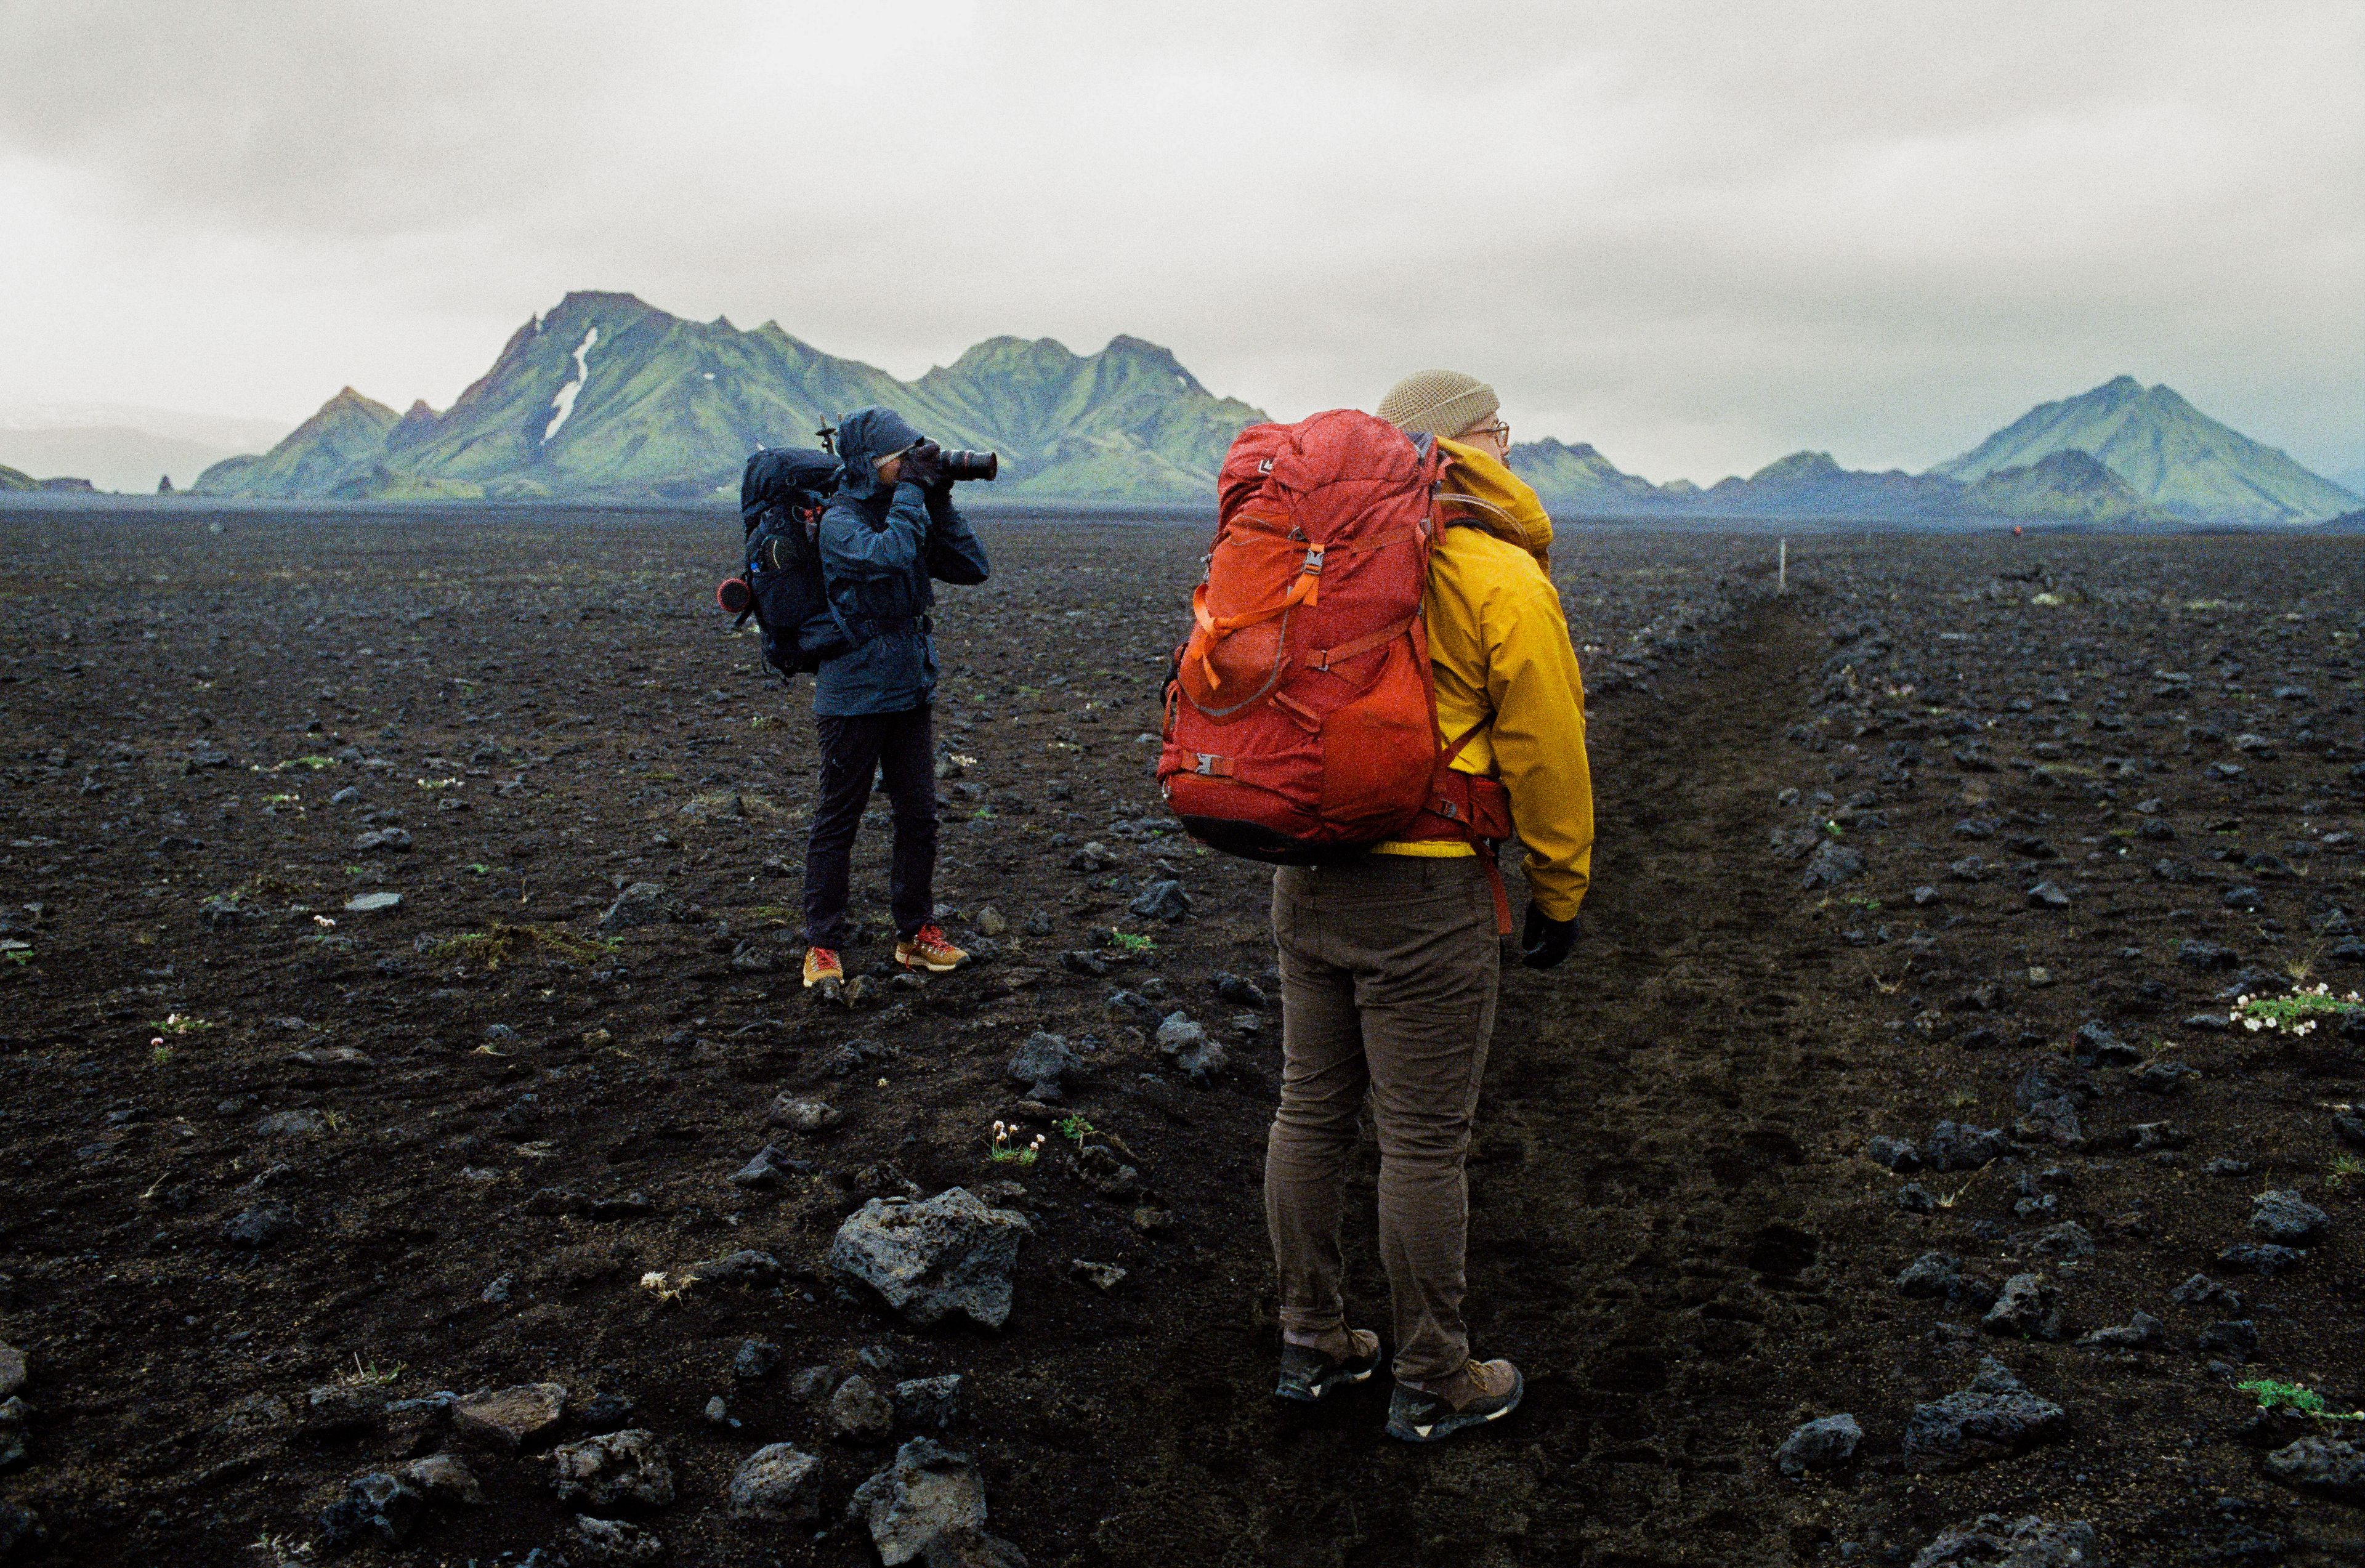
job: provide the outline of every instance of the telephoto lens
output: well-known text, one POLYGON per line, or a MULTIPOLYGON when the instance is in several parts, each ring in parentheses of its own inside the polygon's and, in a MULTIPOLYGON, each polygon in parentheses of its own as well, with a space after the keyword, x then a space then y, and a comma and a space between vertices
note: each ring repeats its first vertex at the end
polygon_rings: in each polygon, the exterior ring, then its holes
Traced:
POLYGON ((998 472, 998 454, 992 452, 981 453, 959 450, 945 451, 940 456, 947 478, 957 481, 980 480, 993 481, 998 472))

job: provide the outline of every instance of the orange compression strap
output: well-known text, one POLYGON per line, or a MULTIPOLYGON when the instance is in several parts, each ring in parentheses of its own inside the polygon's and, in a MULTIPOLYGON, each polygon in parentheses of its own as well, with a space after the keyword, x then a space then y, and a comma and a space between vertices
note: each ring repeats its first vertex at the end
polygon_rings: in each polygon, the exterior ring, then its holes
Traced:
POLYGON ((1333 648, 1309 650, 1306 661, 1313 668, 1328 671, 1334 663, 1345 661, 1385 645, 1407 633, 1418 616, 1416 615, 1333 648))

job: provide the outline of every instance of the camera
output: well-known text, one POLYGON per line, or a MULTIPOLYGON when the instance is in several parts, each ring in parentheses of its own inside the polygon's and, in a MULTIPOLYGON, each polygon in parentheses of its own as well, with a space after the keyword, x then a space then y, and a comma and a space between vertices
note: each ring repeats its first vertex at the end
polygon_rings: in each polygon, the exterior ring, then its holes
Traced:
POLYGON ((946 478, 955 481, 982 480, 992 481, 998 475, 998 454, 992 452, 980 453, 963 450, 942 451, 940 459, 946 478))

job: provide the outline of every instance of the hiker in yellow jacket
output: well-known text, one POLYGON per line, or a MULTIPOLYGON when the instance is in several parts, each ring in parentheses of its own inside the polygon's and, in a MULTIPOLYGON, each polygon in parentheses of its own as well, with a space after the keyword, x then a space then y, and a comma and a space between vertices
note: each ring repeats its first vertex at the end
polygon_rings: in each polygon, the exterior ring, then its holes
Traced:
MULTIPOLYGON (((1273 920, 1283 980, 1284 1080, 1267 1149, 1266 1205, 1279 1277, 1283 1342, 1277 1395, 1306 1402, 1370 1377, 1379 1364, 1380 1335, 1345 1326, 1339 1227, 1343 1171, 1368 1095, 1380 1144, 1379 1235, 1392 1297, 1395 1345, 1388 1435, 1428 1443, 1509 1414, 1523 1395, 1523 1378, 1510 1361, 1474 1360, 1462 1317, 1468 1217, 1464 1163, 1492 1030, 1500 970, 1493 879, 1471 845, 1446 840, 1380 844, 1369 855, 1337 865, 1284 868, 1276 874, 1273 920)), ((1396 384, 1375 412, 1411 434, 1433 436, 1450 457, 1424 604, 1442 746, 1474 730, 1452 766, 1501 778, 1508 792, 1530 894, 1519 946, 1527 967, 1550 969, 1570 954, 1589 876, 1594 825, 1580 676, 1558 597, 1546 572, 1552 527, 1534 491, 1506 467, 1509 436, 1492 387, 1460 373, 1429 370, 1396 384)))

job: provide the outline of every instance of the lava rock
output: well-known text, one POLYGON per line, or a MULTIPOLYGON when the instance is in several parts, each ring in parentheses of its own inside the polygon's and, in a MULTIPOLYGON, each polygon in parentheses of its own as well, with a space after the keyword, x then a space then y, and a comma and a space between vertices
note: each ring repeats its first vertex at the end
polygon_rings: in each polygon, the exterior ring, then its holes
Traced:
POLYGON ((734 1356, 732 1368, 733 1375, 741 1381, 751 1382, 768 1376, 780 1363, 784 1354, 779 1345, 759 1338, 750 1338, 742 1342, 734 1356))
POLYGON ((2269 1455, 2265 1461, 2269 1473, 2286 1485, 2355 1504, 2365 1504, 2365 1450, 2341 1439, 2304 1437, 2269 1455))
POLYGON ((1852 847, 1827 839, 1819 846, 1804 869, 1801 885, 1806 890, 1836 887, 1853 879, 1866 874, 1866 865, 1863 855, 1852 847))
POLYGON ((766 1114, 768 1126, 786 1127, 801 1133, 816 1133, 835 1127, 844 1121, 844 1113, 828 1103, 783 1093, 775 1100, 766 1114))
POLYGON ((274 1200, 256 1204, 225 1223, 221 1230, 222 1238, 231 1245, 259 1250, 274 1247, 297 1228, 297 1215, 286 1204, 274 1200))
POLYGON ((2207 1326, 2195 1337, 2194 1347, 2197 1353, 2220 1357, 2238 1364, 2253 1358, 2258 1348, 2259 1335, 2255 1322, 2245 1319, 2214 1322, 2207 1326))
POLYGON ((2073 1221, 2065 1221, 2040 1230, 2031 1238, 2030 1250, 2038 1256, 2059 1260, 2077 1260, 2094 1256, 2096 1245, 2090 1235, 2083 1226, 2073 1221))
POLYGON ((566 1395, 565 1386, 547 1382, 496 1389, 484 1389, 461 1398, 453 1408, 454 1428, 465 1436, 476 1439, 511 1454, 555 1429, 563 1417, 566 1395))
POLYGON ((2108 1568, 2096 1530, 2085 1520, 2054 1523, 2031 1515, 2007 1524, 2001 1515, 1980 1515, 1973 1523, 1947 1528, 1915 1557, 1911 1568, 2108 1568))
POLYGON ((2229 1311, 2239 1312, 2243 1299, 2240 1293, 2201 1273, 2194 1273, 2170 1293, 2170 1300, 2179 1305, 2221 1306, 2229 1311))
POLYGON ((319 1524, 331 1549, 342 1549, 373 1540, 393 1546, 407 1539, 426 1508, 422 1494, 392 1473, 377 1471, 349 1481, 342 1495, 320 1513, 319 1524))
POLYGON ((869 1379, 856 1374, 840 1383, 830 1397, 825 1414, 833 1434, 843 1440, 861 1442, 883 1439, 891 1433, 895 1414, 891 1401, 869 1379))
POLYGON ((1014 1548, 984 1533, 987 1508, 982 1483, 969 1455, 947 1450, 931 1439, 916 1437, 901 1447, 892 1464, 873 1475, 856 1491, 847 1509, 847 1518, 866 1524, 884 1568, 894 1568, 924 1556, 928 1568, 1024 1568, 1025 1560, 1014 1548))
POLYGON ((644 1274, 641 1283, 665 1296, 708 1293, 725 1289, 759 1290, 777 1284, 785 1272, 776 1258, 768 1252, 745 1249, 722 1258, 697 1261, 668 1271, 644 1274))
POLYGON ((1869 1139, 1866 1146, 1866 1156, 1878 1165, 1900 1174, 1918 1170, 1922 1164, 1921 1154, 1914 1145, 1905 1140, 1886 1135, 1877 1135, 1869 1139))
POLYGON ((767 1143, 737 1171, 729 1179, 732 1185, 752 1190, 775 1190, 786 1185, 792 1177, 812 1172, 815 1169, 814 1162, 787 1155, 774 1144, 767 1143))
POLYGON ((2179 1090, 2186 1080, 2200 1077, 2198 1070, 2180 1061, 2164 1058, 2145 1063, 2130 1070, 2128 1075, 2130 1082, 2138 1090, 2152 1093, 2169 1093, 2179 1090))
POLYGON ((16 1347, 0 1342, 0 1401, 18 1394, 28 1381, 28 1364, 25 1352, 16 1347))
POLYGON ((2220 1252, 2217 1261, 2228 1268, 2242 1271, 2251 1271, 2270 1277, 2304 1260, 2308 1255, 2306 1250, 2272 1243, 2245 1244, 2230 1246, 2220 1252))
POLYGON ((819 1520, 824 1467, 821 1460, 784 1442, 761 1447, 736 1469, 726 1491, 733 1517, 775 1523, 810 1523, 819 1520))
POLYGON ((2290 1247, 2301 1247, 2319 1238, 2329 1220, 2326 1212, 2303 1199, 2296 1191, 2275 1189, 2254 1197, 2250 1226, 2270 1243, 2290 1247))
POLYGON ((949 1429, 958 1418, 962 1378, 958 1372, 931 1377, 907 1380, 895 1384, 891 1398, 897 1422, 908 1429, 949 1429))
POLYGON ((627 1428, 555 1448, 549 1455, 552 1485, 558 1502, 606 1509, 619 1506, 657 1508, 671 1505, 676 1495, 672 1468, 657 1435, 644 1428, 627 1428))
POLYGON ((1172 879, 1151 881, 1127 905, 1128 913, 1140 919, 1157 919, 1174 924, 1185 920, 1191 912, 1191 902, 1181 881, 1172 879))
POLYGON ((828 1255, 831 1268, 876 1293, 893 1312, 923 1327, 957 1312, 987 1327, 999 1328, 1006 1321, 1011 1306, 1011 1274, 1022 1238, 1033 1228, 1024 1215, 989 1207, 964 1188, 954 1187, 923 1203, 901 1198, 873 1198, 841 1225, 828 1255))
POLYGON ((432 1501, 460 1506, 483 1506, 488 1502, 478 1481, 461 1456, 444 1451, 413 1461, 395 1471, 397 1477, 432 1501))
POLYGON ((2238 956, 2230 948, 2197 939, 2188 939, 2180 943, 2176 954, 2176 961, 2185 967, 2204 970, 2232 969, 2239 964, 2238 956))
POLYGON ((2068 907, 2072 902, 2070 894, 2052 879, 2044 879, 2030 887, 2025 893, 2025 902, 2031 908, 2046 909, 2060 909, 2068 907))
POLYGON ((1902 1439, 1904 1457, 1914 1467, 1931 1470, 1960 1469, 2018 1453, 2067 1432, 2067 1415, 2061 1406, 2031 1394, 2001 1362, 1988 1357, 1969 1388, 1916 1406, 1902 1439))
POLYGON ((315 1136, 327 1130, 327 1124, 320 1113, 311 1110, 289 1110, 264 1116, 254 1125, 253 1131, 261 1137, 288 1137, 315 1136))
POLYGON ((1262 1009, 1270 1007, 1272 1003, 1265 991, 1252 980, 1220 971, 1212 976, 1211 982, 1214 991, 1220 1000, 1234 1005, 1262 1009))
POLYGON ((2131 1315, 2128 1324, 2096 1329, 2081 1337, 2077 1342, 2082 1346, 2109 1349, 2139 1349, 2158 1344, 2164 1337, 2165 1326, 2159 1319, 2139 1310, 2131 1315))
POLYGON ((1981 1320, 1981 1327, 1988 1333, 2052 1340, 2061 1338, 2061 1305, 2058 1291, 2035 1273, 2023 1273, 2007 1278, 1996 1302, 1981 1320))
POLYGON ((1056 1101, 1061 1096, 1066 1077, 1082 1071, 1084 1064, 1064 1037, 1039 1030, 1029 1036, 1008 1063, 1004 1073, 1010 1082, 1028 1087, 1031 1097, 1040 1101, 1056 1101))
POLYGON ((1811 1420, 1795 1428, 1777 1449, 1774 1461, 1783 1475, 1795 1478, 1807 1472, 1836 1469, 1854 1461, 1864 1434, 1854 1415, 1843 1414, 1811 1420))
POLYGON ((2079 1027, 2073 1041, 2072 1057, 2080 1067, 2131 1065, 2143 1061, 2142 1053, 2098 1021, 2089 1021, 2079 1027))
POLYGON ((1897 1276, 1893 1285, 1901 1295, 1921 1298, 1949 1298, 1958 1291, 1961 1282, 1958 1260, 1947 1253, 1933 1251, 1921 1255, 1897 1276))
POLYGON ((1923 1148, 1923 1158, 1933 1170, 1943 1171, 1977 1170, 2010 1150, 2009 1136, 2001 1129, 1982 1129, 1969 1124, 1940 1121, 1923 1148))
POLYGON ((655 1563, 666 1554, 662 1540, 629 1521, 577 1515, 572 1523, 572 1540, 568 1556, 555 1560, 551 1568, 570 1568, 576 1564, 592 1564, 601 1568, 655 1563))

